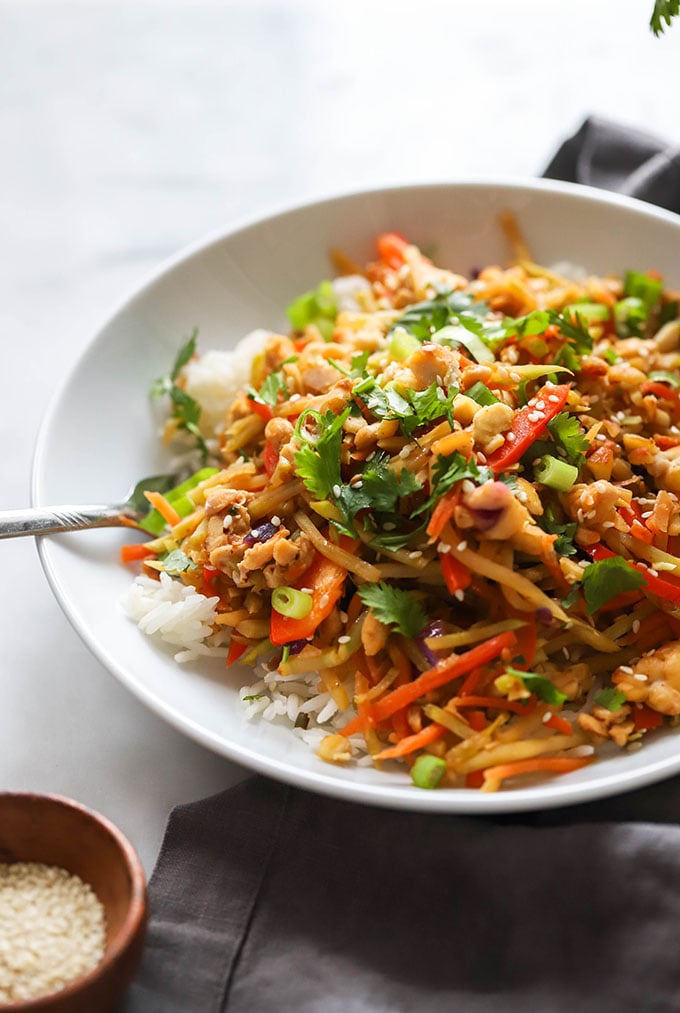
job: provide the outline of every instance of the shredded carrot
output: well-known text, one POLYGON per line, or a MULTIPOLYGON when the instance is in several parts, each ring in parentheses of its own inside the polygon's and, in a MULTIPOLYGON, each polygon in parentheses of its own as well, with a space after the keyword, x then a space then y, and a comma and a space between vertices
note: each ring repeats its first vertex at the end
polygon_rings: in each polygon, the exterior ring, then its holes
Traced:
POLYGON ((581 768, 592 762, 592 757, 538 757, 516 761, 484 769, 484 783, 499 783, 504 780, 521 774, 539 772, 568 773, 581 768))
MULTIPOLYGON (((370 714, 370 722, 374 724, 389 717, 396 711, 438 688, 499 656, 502 651, 513 646, 516 642, 516 636, 510 631, 494 637, 461 655, 454 654, 443 660, 411 682, 395 689, 372 706, 370 714)), ((348 723, 341 733, 347 736, 361 730, 364 725, 365 718, 359 716, 348 723)))
POLYGON ((402 739, 394 746, 384 749, 373 758, 379 760, 390 759, 404 756, 428 745, 446 734, 447 730, 444 726, 434 723, 424 727, 421 731, 402 739))
POLYGON ((169 501, 161 493, 155 492, 145 491, 144 496, 148 501, 161 515, 171 528, 180 522, 181 518, 169 501))
POLYGON ((486 671, 482 668, 475 668, 466 678, 459 689, 458 696, 466 696, 471 695, 473 691, 477 686, 484 675, 486 671))
POLYGON ((573 734, 574 729, 568 720, 558 715, 553 714, 550 719, 544 722, 545 726, 566 735, 570 735, 573 734))
POLYGON ((156 556, 155 552, 143 543, 136 543, 122 546, 120 550, 120 558, 123 563, 127 563, 144 559, 152 556, 156 556))
POLYGON ((437 538, 452 517, 459 498, 459 493, 456 488, 440 498, 436 505, 429 523, 426 530, 428 535, 433 539, 437 538))
POLYGON ((493 708, 503 710, 509 710, 515 713, 523 715, 527 715, 531 713, 535 706, 535 701, 531 698, 525 703, 518 701, 512 701, 502 697, 467 696, 465 697, 456 697, 450 702, 457 707, 471 707, 493 708))
POLYGON ((466 715, 468 723, 473 730, 477 732, 483 731, 487 727, 488 723, 482 710, 472 710, 466 715))
POLYGON ((473 789, 481 788, 484 782, 484 770, 477 770, 469 773, 465 776, 465 784, 467 788, 475 788, 473 789))

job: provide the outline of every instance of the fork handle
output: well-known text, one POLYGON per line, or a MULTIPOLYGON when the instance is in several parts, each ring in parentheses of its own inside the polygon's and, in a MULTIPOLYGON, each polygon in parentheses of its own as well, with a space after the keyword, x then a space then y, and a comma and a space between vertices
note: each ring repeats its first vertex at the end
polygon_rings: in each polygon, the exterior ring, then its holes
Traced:
POLYGON ((64 505, 50 508, 37 507, 15 511, 0 511, 0 539, 14 537, 80 530, 101 527, 123 526, 126 519, 133 519, 136 515, 124 505, 90 505, 82 506, 64 505))

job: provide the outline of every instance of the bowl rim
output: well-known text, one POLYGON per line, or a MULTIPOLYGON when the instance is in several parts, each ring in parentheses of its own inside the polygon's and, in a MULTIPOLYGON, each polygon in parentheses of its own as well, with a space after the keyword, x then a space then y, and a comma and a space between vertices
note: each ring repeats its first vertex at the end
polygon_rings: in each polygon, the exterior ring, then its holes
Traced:
MULTIPOLYGON (((52 1001, 61 1000, 86 991, 88 987, 101 978, 121 956, 146 922, 147 912, 147 894, 146 879, 141 860, 128 838, 108 817, 72 798, 56 793, 40 793, 27 790, 11 791, 2 790, 0 794, 0 813, 4 801, 12 799, 40 805, 46 803, 81 814, 98 826, 113 840, 122 856, 131 881, 131 894, 124 920, 110 948, 106 945, 104 956, 94 968, 57 991, 40 996, 0 1006, 0 1010, 10 1013, 42 1008, 41 1003, 47 1011, 52 1001)), ((96 893, 90 883, 84 880, 91 889, 96 893)))
MULTIPOLYGON (((405 796, 404 785, 386 793, 385 786, 334 779, 322 771, 311 773, 291 763, 276 761, 243 744, 225 745, 215 734, 176 712, 144 687, 132 683, 125 670, 82 624, 62 592, 59 577, 49 556, 50 536, 36 537, 41 563, 51 587, 69 622, 102 665, 145 705, 188 738, 244 767, 244 777, 253 771, 308 791, 358 803, 442 815, 481 815, 542 810, 593 801, 639 788, 675 774, 680 770, 680 757, 667 756, 650 761, 644 769, 604 774, 594 783, 553 784, 548 799, 540 789, 530 787, 480 796, 479 792, 467 793, 463 799, 459 789, 405 796), (452 790, 457 792, 456 803, 449 801, 452 790)), ((505 190, 518 196, 542 193, 614 208, 669 225, 680 233, 680 215, 636 198, 576 183, 528 176, 482 176, 387 184, 382 186, 352 188, 283 204, 216 228, 176 251, 129 288, 100 319, 52 395, 37 435, 32 468, 31 499, 34 505, 40 504, 42 473, 50 427, 66 391, 87 356, 101 338, 106 328, 134 301, 143 298, 154 285, 172 270, 253 228, 303 212, 320 211, 324 205, 401 192, 406 197, 426 191, 505 190)))

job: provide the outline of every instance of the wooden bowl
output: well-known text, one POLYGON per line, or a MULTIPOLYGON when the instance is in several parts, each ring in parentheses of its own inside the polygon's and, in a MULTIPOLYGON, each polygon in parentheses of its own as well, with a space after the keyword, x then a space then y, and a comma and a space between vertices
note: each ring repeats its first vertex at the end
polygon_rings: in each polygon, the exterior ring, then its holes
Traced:
POLYGON ((146 926, 146 889, 144 871, 138 856, 127 839, 109 820, 76 802, 59 796, 0 792, 0 863, 37 862, 64 868, 90 885, 105 909, 106 937, 104 956, 95 969, 58 992, 39 998, 8 1004, 0 1002, 0 1013, 108 1013, 118 1003, 137 970, 140 961, 146 926))

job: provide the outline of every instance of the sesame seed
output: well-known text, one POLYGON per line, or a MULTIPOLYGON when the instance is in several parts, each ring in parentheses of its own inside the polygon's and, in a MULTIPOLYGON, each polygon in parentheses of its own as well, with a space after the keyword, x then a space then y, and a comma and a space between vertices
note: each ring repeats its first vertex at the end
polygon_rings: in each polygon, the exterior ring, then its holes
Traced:
POLYGON ((279 527, 281 524, 281 520, 279 516, 278 515, 274 515, 271 519, 271 524, 276 527, 279 527))
POLYGON ((570 755, 576 757, 582 757, 589 756, 594 754, 595 750, 594 746, 589 744, 585 744, 573 748, 570 752, 570 755))
POLYGON ((538 400, 536 403, 536 408, 539 410, 543 411, 545 408, 545 402, 542 400, 538 400))
POLYGON ((332 488, 333 495, 337 498, 339 498, 341 494, 341 490, 339 485, 335 484, 332 488))
POLYGON ((552 403, 559 403, 561 399, 557 396, 553 394, 552 394, 548 396, 548 400, 552 403))
POLYGON ((634 674, 634 671, 632 667, 625 665, 619 666, 619 668, 620 672, 624 672, 626 674, 634 674))
POLYGON ((536 398, 532 398, 527 402, 528 404, 528 406, 532 407, 536 405, 536 398))
POLYGON ((606 441, 607 438, 605 434, 599 433, 595 436, 595 440, 602 441, 606 441))
POLYGON ((528 414, 528 420, 533 423, 540 421, 544 417, 541 412, 533 411, 528 414))
POLYGON ((644 511, 641 515, 643 519, 646 519, 653 515, 653 510, 644 511))
POLYGON ((479 464, 485 464, 487 463, 487 459, 484 453, 478 451, 477 456, 477 460, 479 464))
POLYGON ((648 571, 652 576, 658 576, 658 571, 655 569, 649 566, 648 571))
POLYGON ((338 637, 338 643, 341 644, 345 644, 349 643, 351 639, 349 635, 345 635, 338 637))
POLYGON ((396 529, 396 524, 393 522, 385 522, 383 525, 383 530, 388 531, 392 531, 396 529))
POLYGON ((524 490, 520 490, 516 495, 518 500, 523 503, 526 503, 528 499, 528 495, 527 494, 524 490))
POLYGON ((648 681, 648 676, 643 673, 635 673, 634 675, 634 679, 638 681, 644 682, 648 681))
POLYGON ((290 396, 289 401, 290 402, 294 402, 299 400, 301 396, 299 393, 295 393, 290 396))
POLYGON ((514 371, 512 371, 509 375, 512 380, 516 382, 520 382, 521 380, 521 375, 514 371))
POLYGON ((505 439, 509 442, 514 442, 516 439, 516 435, 514 432, 510 431, 505 434, 505 439))
POLYGON ((232 524, 234 519, 232 515, 226 515, 223 520, 223 529, 228 530, 232 524))
POLYGON ((304 587, 300 589, 302 593, 311 594, 313 594, 313 588, 304 587))
POLYGON ((463 590, 459 589, 454 592, 454 597, 455 597, 457 601, 462 602, 464 599, 464 594, 463 590))
POLYGON ((562 652, 566 660, 570 660, 570 654, 568 649, 566 646, 562 648, 562 652))
POLYGON ((551 389, 555 387, 556 386, 554 382, 549 380, 547 380, 544 385, 546 388, 551 389))
POLYGON ((635 635, 639 632, 640 628, 640 621, 636 619, 633 623, 632 626, 632 631, 635 635))
POLYGON ((467 548, 467 541, 463 540, 464 541, 459 542, 457 546, 457 550, 461 552, 465 551, 467 548))
POLYGON ((340 611, 339 613, 339 617, 341 621, 341 622, 346 623, 348 620, 348 615, 345 611, 340 611))
POLYGON ((542 720, 543 723, 546 723, 551 720, 553 716, 552 712, 548 711, 543 715, 542 720))
POLYGON ((439 542, 437 549, 440 554, 445 554, 450 553, 452 547, 448 544, 443 542, 439 542))
POLYGON ((411 449, 408 445, 405 445, 399 452, 398 456, 401 458, 405 458, 409 456, 411 449))
POLYGON ((423 553, 421 550, 416 550, 409 552, 409 558, 413 559, 417 559, 422 557, 423 553))

